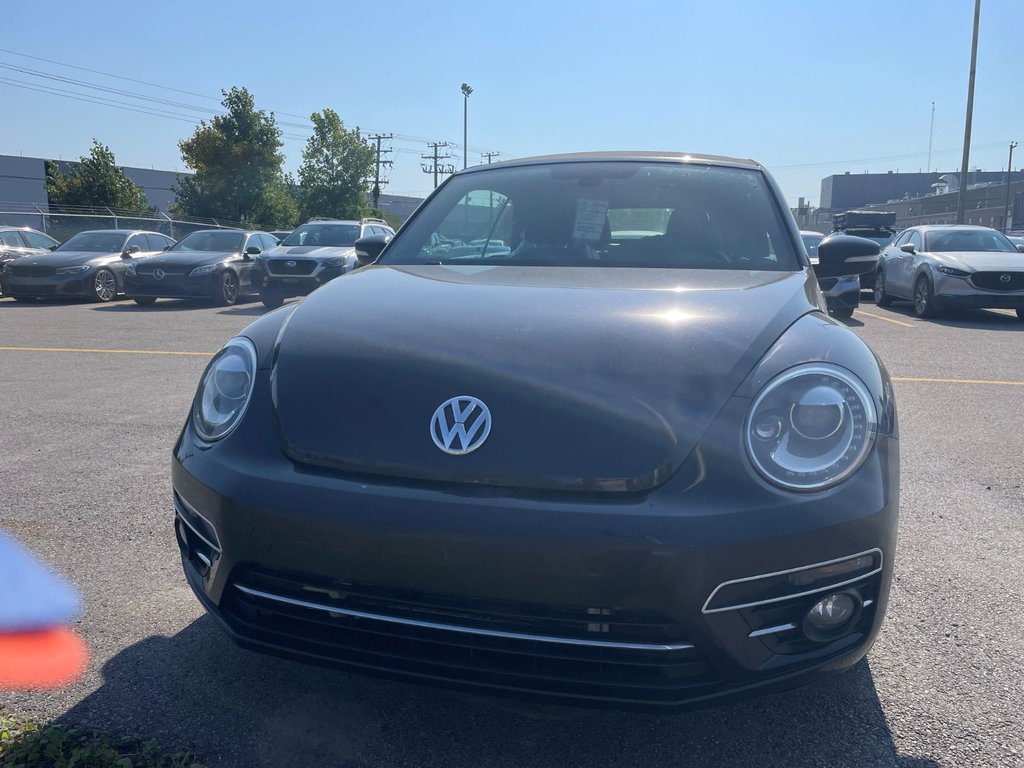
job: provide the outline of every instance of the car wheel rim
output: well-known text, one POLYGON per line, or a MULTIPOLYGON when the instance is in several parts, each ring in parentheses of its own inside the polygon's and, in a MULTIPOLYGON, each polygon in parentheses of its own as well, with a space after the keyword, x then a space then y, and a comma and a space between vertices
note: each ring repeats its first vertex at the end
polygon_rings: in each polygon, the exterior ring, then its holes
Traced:
POLYGON ((924 282, 920 282, 917 287, 915 304, 919 313, 926 311, 928 305, 927 288, 924 282))
POLYGON ((874 289, 874 295, 876 303, 882 298, 883 294, 883 277, 880 271, 876 276, 875 280, 874 289))
POLYGON ((113 274, 105 271, 100 271, 95 278, 95 292, 98 298, 103 301, 110 301, 116 294, 116 284, 113 274))
POLYGON ((237 295, 237 286, 232 274, 226 274, 223 281, 223 291, 225 300, 229 303, 233 303, 237 295))

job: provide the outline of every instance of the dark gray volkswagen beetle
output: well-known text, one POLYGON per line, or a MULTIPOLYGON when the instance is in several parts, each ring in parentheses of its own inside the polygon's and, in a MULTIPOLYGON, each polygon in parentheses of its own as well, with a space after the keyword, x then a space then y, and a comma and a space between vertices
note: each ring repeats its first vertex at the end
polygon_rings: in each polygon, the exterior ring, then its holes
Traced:
MULTIPOLYGON (((176 528, 186 577, 199 599, 237 642, 249 648, 401 678, 624 707, 676 706, 795 685, 852 666, 868 651, 884 618, 892 572, 898 505, 897 427, 890 377, 872 351, 847 328, 829 318, 794 222, 770 174, 753 161, 665 153, 616 153, 545 157, 472 168, 445 181, 393 238, 367 237, 357 243, 362 268, 253 323, 219 352, 204 373, 172 460, 176 528)), ((879 249, 871 241, 837 235, 820 243, 819 277, 871 271, 879 249)))

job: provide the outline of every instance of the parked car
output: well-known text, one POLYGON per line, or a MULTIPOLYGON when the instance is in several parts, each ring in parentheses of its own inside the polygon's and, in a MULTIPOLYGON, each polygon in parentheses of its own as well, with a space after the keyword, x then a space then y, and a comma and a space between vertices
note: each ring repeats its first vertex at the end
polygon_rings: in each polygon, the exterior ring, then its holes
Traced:
POLYGON ((178 298, 205 299, 221 306, 229 306, 236 303, 240 297, 253 294, 258 291, 252 280, 253 259, 276 245, 276 240, 270 233, 227 229, 198 230, 188 235, 159 256, 128 270, 126 278, 126 292, 138 305, 153 305, 158 298, 178 298))
POLYGON ((1008 235, 1008 238, 1014 245, 1019 251, 1024 252, 1024 236, 1016 235, 1008 235))
MULTIPOLYGON (((822 299, 786 203, 767 171, 752 161, 662 153, 601 153, 526 159, 470 168, 448 178, 394 236, 374 235, 356 242, 361 269, 250 325, 215 355, 202 376, 171 462, 177 536, 187 583, 228 634, 247 648, 416 680, 625 706, 668 707, 793 686, 855 665, 873 643, 885 614, 895 553, 899 486, 895 407, 889 375, 863 340, 821 313, 822 299), (436 255, 434 235, 468 219, 460 202, 468 196, 497 201, 467 241, 493 233, 512 249, 448 262, 436 255), (606 223, 618 209, 669 211, 659 235, 616 241, 606 223)), ((835 235, 819 244, 819 277, 872 270, 879 250, 872 241, 835 235)))
POLYGON ((3 273, 4 267, 7 263, 27 256, 42 255, 56 248, 60 243, 44 233, 26 227, 22 228, 6 226, 0 226, 0 296, 4 295, 3 280, 3 273))
POLYGON ((280 243, 290 235, 293 230, 283 231, 285 230, 276 230, 269 233, 280 243))
MULTIPOLYGON (((851 318, 855 309, 859 306, 861 286, 859 274, 844 276, 819 278, 818 283, 825 297, 829 313, 834 316, 843 319, 851 318)), ((818 246, 825 236, 821 233, 810 231, 801 231, 800 234, 812 266, 818 266, 818 258, 817 254, 818 246)))
POLYGON ((933 225, 910 228, 901 233, 883 253, 874 275, 874 297, 876 305, 884 307, 896 299, 911 300, 917 317, 928 317, 952 308, 994 308, 1015 309, 1018 317, 1024 321, 1024 255, 1002 233, 990 228, 973 225, 933 225))
POLYGON ((254 269, 254 283, 258 286, 261 299, 265 306, 272 308, 280 306, 286 298, 306 295, 322 285, 356 268, 354 244, 359 238, 371 235, 394 236, 394 231, 383 219, 365 218, 361 220, 314 219, 300 226, 286 237, 280 245, 264 254, 257 262, 254 269))
POLYGON ((39 298, 68 297, 85 297, 101 302, 110 302, 124 292, 124 280, 128 267, 143 259, 155 255, 175 242, 170 238, 158 232, 117 229, 113 230, 90 230, 74 235, 51 252, 25 257, 5 264, 3 277, 6 292, 19 301, 33 301, 39 298))

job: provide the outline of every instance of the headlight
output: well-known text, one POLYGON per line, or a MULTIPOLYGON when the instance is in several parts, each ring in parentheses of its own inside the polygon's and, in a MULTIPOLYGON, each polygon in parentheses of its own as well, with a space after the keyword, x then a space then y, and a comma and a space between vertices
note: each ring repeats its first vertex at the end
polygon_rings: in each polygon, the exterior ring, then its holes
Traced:
POLYGON ((344 260, 339 257, 333 257, 324 260, 321 264, 322 268, 340 268, 344 267, 344 260))
POLYGON ((195 396, 193 407, 193 424, 199 437, 207 442, 214 442, 227 436, 239 423, 250 401, 254 385, 256 366, 256 352, 252 343, 247 339, 239 337, 229 341, 210 363, 205 371, 195 396))
POLYGON ((212 273, 220 266, 216 264, 211 265, 207 265, 195 268, 189 273, 189 277, 195 277, 205 275, 212 273))
POLYGON ((964 278, 968 277, 970 273, 966 271, 946 266, 940 266, 936 269, 944 275, 955 277, 964 278))
POLYGON ((804 364, 782 373, 765 386, 754 402, 745 426, 745 441, 750 458, 758 472, 772 483, 792 490, 819 490, 839 483, 859 468, 873 446, 877 431, 877 417, 873 401, 864 384, 849 371, 831 364, 804 364))
POLYGON ((59 268, 56 270, 55 274, 60 275, 66 275, 82 273, 91 269, 91 265, 77 265, 79 266, 74 266, 59 268))

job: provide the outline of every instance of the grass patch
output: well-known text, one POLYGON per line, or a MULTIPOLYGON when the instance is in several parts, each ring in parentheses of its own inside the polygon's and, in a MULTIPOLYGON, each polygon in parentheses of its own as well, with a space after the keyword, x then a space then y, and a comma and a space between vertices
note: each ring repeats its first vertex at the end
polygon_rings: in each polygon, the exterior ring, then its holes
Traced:
POLYGON ((134 740, 116 740, 106 735, 75 727, 56 725, 43 726, 12 716, 0 709, 0 768, 202 768, 190 753, 170 753, 163 750, 154 742, 134 740))

